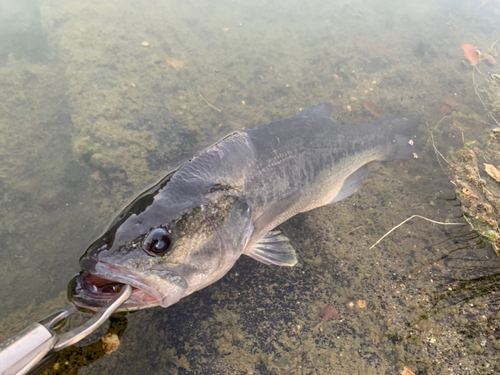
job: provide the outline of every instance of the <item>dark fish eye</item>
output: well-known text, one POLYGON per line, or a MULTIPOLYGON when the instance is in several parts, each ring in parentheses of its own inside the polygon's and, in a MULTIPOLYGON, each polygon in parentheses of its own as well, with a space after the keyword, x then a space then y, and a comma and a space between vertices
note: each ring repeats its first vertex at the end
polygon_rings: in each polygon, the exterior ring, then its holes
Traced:
POLYGON ((165 253, 169 249, 171 244, 171 240, 170 236, 166 230, 162 228, 156 228, 149 233, 146 237, 143 242, 143 249, 148 253, 154 255, 161 255, 165 253))

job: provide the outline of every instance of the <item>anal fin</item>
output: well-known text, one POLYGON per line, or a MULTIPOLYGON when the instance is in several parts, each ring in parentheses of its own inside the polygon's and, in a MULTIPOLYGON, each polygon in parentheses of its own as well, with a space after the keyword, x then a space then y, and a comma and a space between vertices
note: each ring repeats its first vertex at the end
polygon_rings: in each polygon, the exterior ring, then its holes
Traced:
POLYGON ((369 168, 365 165, 364 165, 349 176, 344 182, 341 189, 337 194, 329 203, 337 202, 348 197, 356 192, 362 184, 363 180, 367 178, 369 173, 369 168))
POLYGON ((245 254, 265 264, 283 266, 294 266, 297 262, 296 252, 289 242, 289 239, 278 230, 272 230, 263 238, 250 249, 245 254))

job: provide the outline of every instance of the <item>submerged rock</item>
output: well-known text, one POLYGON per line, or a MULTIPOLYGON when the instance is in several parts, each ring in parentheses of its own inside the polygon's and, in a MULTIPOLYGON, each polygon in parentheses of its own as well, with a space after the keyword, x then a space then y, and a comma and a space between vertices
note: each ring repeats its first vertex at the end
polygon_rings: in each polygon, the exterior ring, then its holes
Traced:
POLYGON ((324 321, 337 320, 339 319, 339 314, 337 310, 333 306, 329 305, 326 305, 321 311, 318 315, 318 317, 324 321))

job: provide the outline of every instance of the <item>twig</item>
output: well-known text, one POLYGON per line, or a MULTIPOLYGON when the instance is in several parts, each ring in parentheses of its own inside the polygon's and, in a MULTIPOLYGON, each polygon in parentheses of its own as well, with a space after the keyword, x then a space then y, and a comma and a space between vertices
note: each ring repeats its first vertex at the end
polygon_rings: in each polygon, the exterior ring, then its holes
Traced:
MULTIPOLYGON (((451 163, 447 161, 447 160, 442 154, 436 147, 433 143, 433 145, 434 149, 437 154, 443 158, 443 160, 447 162, 450 166, 451 164, 451 163)), ((441 167, 443 170, 442 166, 441 167)))
POLYGON ((402 222, 398 225, 393 228, 383 236, 373 245, 369 248, 370 250, 377 245, 386 237, 396 229, 398 228, 415 217, 423 219, 432 223, 444 225, 467 225, 463 223, 447 223, 435 221, 424 217, 419 215, 413 215, 402 222))
MULTIPOLYGON (((472 70, 472 76, 473 86, 476 94, 479 99, 483 105, 484 108, 487 109, 487 107, 486 105, 480 96, 477 89, 475 81, 474 70, 472 70)), ((497 125, 498 126, 500 126, 500 124, 491 113, 489 115, 494 121, 497 125)), ((482 74, 481 71, 480 73, 482 74)), ((484 78, 484 75, 483 76, 484 78)))
POLYGON ((220 113, 222 112, 222 111, 213 105, 209 102, 208 101, 201 93, 201 91, 199 94, 201 98, 205 101, 208 106, 220 113))
POLYGON ((364 226, 362 225, 360 226, 359 226, 346 233, 346 235, 348 235, 362 228, 364 226))
POLYGON ((475 69, 488 81, 488 80, 485 76, 480 70, 477 65, 474 65, 475 69))
MULTIPOLYGON (((451 165, 444 156, 440 153, 435 144, 434 135, 434 131, 437 130, 437 129, 440 124, 444 119, 448 118, 448 116, 443 116, 438 122, 434 128, 431 132, 431 139, 434 150, 436 154, 437 155, 441 156, 447 163, 447 164, 451 165)), ((438 161, 439 163, 441 168, 444 169, 441 164, 438 157, 438 161)))
POLYGON ((490 114, 490 116, 495 122, 499 127, 500 125, 500 123, 496 120, 492 114, 490 114))
POLYGON ((474 89, 477 96, 480 101, 483 105, 483 106, 486 110, 486 105, 480 96, 477 89, 475 80, 474 69, 472 71, 472 80, 474 89))
POLYGON ((437 130, 438 127, 443 120, 449 118, 449 116, 443 116, 438 122, 435 127, 434 126, 433 133, 436 129, 437 130))
POLYGON ((463 215, 463 217, 471 227, 474 231, 475 229, 471 222, 467 219, 466 215, 463 215))
POLYGON ((495 44, 500 40, 500 37, 496 39, 495 42, 494 41, 490 48, 491 49, 493 49, 495 44))
POLYGON ((491 127, 491 123, 485 121, 480 119, 475 119, 473 120, 481 123, 482 123, 491 127))

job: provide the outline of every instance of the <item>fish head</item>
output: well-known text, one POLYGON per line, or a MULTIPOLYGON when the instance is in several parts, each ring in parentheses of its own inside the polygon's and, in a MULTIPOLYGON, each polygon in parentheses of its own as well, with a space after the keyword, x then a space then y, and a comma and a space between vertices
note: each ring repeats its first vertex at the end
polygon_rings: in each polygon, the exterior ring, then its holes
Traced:
POLYGON ((108 303, 120 290, 124 284, 132 285, 133 294, 117 311, 130 311, 158 306, 167 307, 174 304, 184 297, 218 280, 229 271, 243 251, 253 229, 251 218, 251 208, 243 198, 222 193, 211 194, 195 199, 196 203, 169 210, 168 199, 155 199, 141 212, 128 213, 114 222, 106 233, 91 245, 80 261, 82 272, 73 279, 69 287, 70 298, 78 307, 94 311, 108 303))

